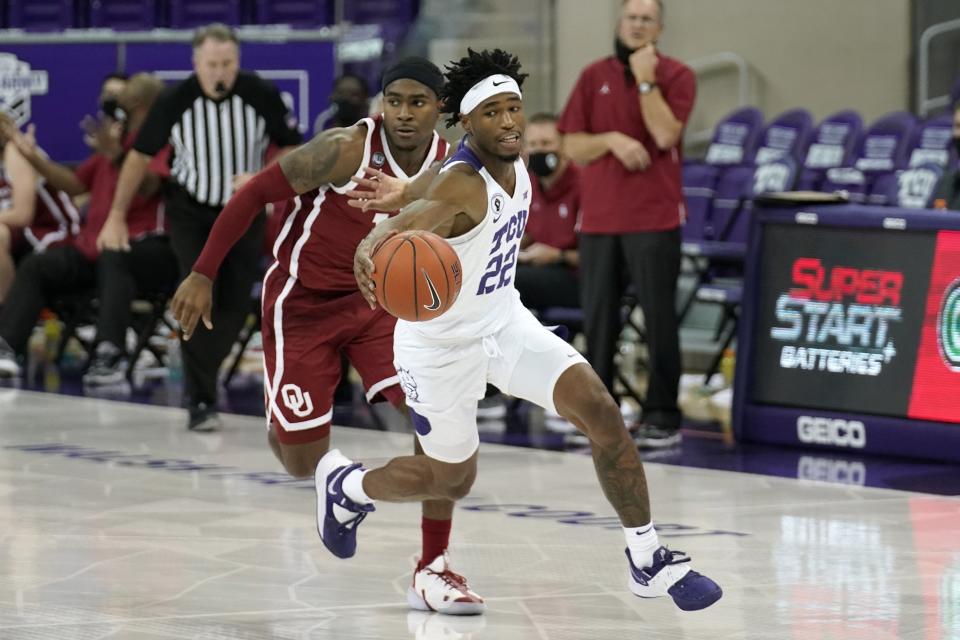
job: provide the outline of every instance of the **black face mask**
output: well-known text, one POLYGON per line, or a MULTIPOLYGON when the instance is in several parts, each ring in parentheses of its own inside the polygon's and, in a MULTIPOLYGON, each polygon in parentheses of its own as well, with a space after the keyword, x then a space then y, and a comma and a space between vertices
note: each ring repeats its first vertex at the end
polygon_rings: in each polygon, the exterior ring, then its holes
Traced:
POLYGON ((615 55, 620 62, 624 65, 625 76, 628 83, 634 80, 634 77, 629 64, 629 56, 637 50, 635 49, 631 49, 626 46, 618 36, 615 36, 615 55))
POLYGON ((118 122, 124 122, 127 117, 126 111, 120 105, 117 99, 113 97, 109 97, 100 102, 100 111, 103 115, 112 119, 118 122))
POLYGON ((367 115, 367 108, 365 104, 361 104, 348 100, 335 100, 334 104, 337 108, 335 113, 334 120, 337 125, 346 127, 354 125, 358 121, 367 115))
POLYGON ((615 55, 620 62, 629 68, 629 56, 637 50, 633 49, 627 47, 618 36, 615 36, 615 55))
POLYGON ((529 154, 529 161, 528 165, 530 170, 536 175, 540 177, 547 177, 554 173, 560 164, 560 159, 557 153, 553 152, 538 152, 529 154))
POLYGON ((954 138, 953 141, 955 147, 957 151, 958 155, 960 155, 960 138, 954 138))

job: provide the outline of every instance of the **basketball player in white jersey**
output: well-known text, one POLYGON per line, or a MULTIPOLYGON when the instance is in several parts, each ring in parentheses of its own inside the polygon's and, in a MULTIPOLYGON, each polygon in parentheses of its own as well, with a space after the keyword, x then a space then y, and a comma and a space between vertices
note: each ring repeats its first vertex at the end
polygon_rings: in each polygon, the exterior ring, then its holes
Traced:
POLYGON ((355 542, 357 527, 379 500, 401 502, 441 498, 456 500, 466 497, 475 479, 478 445, 476 409, 488 381, 510 395, 529 400, 570 420, 590 439, 596 471, 605 495, 620 517, 626 538, 630 590, 639 597, 671 596, 681 610, 701 610, 717 601, 723 593, 714 581, 690 569, 688 556, 660 545, 652 523, 647 487, 641 462, 615 402, 593 370, 579 353, 544 327, 522 305, 513 284, 516 260, 530 202, 530 184, 520 157, 524 120, 520 86, 524 78, 516 57, 500 50, 475 52, 447 67, 443 112, 451 114, 447 124, 461 123, 468 135, 426 190, 425 197, 374 229, 358 247, 354 266, 358 283, 369 303, 374 306, 371 249, 390 235, 410 229, 428 229, 448 238, 463 264, 463 285, 456 303, 441 317, 421 323, 398 321, 395 332, 394 359, 424 454, 395 458, 383 467, 368 470, 332 449, 319 463, 316 474, 318 491, 326 492, 326 509, 318 514, 325 543, 355 542))

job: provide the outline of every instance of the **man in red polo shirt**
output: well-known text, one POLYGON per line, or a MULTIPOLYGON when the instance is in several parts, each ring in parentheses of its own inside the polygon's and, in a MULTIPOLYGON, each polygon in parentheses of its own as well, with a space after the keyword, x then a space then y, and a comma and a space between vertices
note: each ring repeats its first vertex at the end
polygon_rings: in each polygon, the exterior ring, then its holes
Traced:
POLYGON ((556 127, 556 115, 539 112, 528 119, 524 135, 524 148, 529 156, 528 169, 531 175, 531 208, 518 259, 516 286, 526 307, 538 312, 550 307, 580 307, 579 290, 577 238, 577 223, 580 204, 580 169, 562 153, 562 139, 556 127))
POLYGON ((616 54, 589 65, 579 77, 557 127, 565 136, 565 150, 573 159, 586 165, 582 174, 580 258, 581 295, 590 361, 608 387, 612 387, 614 346, 620 329, 621 273, 628 272, 644 314, 650 357, 650 373, 642 423, 635 433, 639 446, 662 447, 678 444, 681 415, 676 402, 681 366, 675 296, 680 264, 680 226, 685 212, 681 186, 681 146, 683 129, 693 107, 695 95, 695 76, 688 66, 655 50, 664 25, 662 0, 624 0, 615 42, 616 54))
POLYGON ((94 386, 122 382, 126 376, 126 333, 131 321, 130 303, 139 291, 166 292, 175 286, 178 274, 177 265, 164 230, 163 209, 159 198, 160 166, 152 165, 153 175, 133 201, 130 223, 130 245, 126 251, 99 251, 95 243, 106 219, 117 183, 121 162, 157 96, 163 90, 163 83, 150 74, 140 73, 129 79, 111 113, 107 113, 91 136, 95 153, 73 170, 51 160, 37 147, 32 125, 25 134, 9 126, 3 128, 3 132, 47 183, 74 197, 89 193, 87 213, 77 236, 25 259, 18 269, 7 304, 0 311, 0 377, 14 377, 20 374, 19 360, 24 356, 30 334, 43 307, 58 295, 95 289, 99 300, 95 356, 84 377, 84 384, 94 386))

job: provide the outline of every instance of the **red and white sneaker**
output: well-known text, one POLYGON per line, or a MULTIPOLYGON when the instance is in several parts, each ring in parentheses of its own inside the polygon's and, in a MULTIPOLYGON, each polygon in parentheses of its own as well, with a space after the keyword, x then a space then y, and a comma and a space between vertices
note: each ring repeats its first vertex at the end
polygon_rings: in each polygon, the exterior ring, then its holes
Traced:
POLYGON ((449 569, 449 557, 445 552, 427 565, 418 567, 413 577, 413 582, 407 593, 407 600, 410 607, 422 611, 433 611, 449 615, 481 615, 486 609, 483 599, 470 589, 465 578, 449 569))

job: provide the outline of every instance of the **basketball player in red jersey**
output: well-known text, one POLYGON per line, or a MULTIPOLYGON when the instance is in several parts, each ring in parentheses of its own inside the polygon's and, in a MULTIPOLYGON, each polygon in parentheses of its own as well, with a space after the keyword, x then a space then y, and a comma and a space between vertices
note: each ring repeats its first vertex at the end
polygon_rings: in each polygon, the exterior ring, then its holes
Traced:
MULTIPOLYGON (((347 204, 368 169, 406 180, 436 172, 448 146, 434 131, 439 115, 438 96, 444 80, 439 68, 423 58, 406 58, 387 69, 383 77, 384 109, 382 116, 363 119, 352 127, 329 129, 259 173, 238 191, 219 215, 201 255, 170 305, 187 338, 201 319, 210 328, 212 282, 225 255, 267 203, 293 198, 273 247, 275 260, 264 279, 262 324, 269 445, 289 473, 298 478, 313 477, 317 464, 329 448, 333 395, 341 374, 340 354, 344 353, 361 375, 369 402, 384 398, 400 409, 405 401, 393 363, 394 318, 381 309, 371 309, 357 288, 353 272, 354 253, 361 239, 396 211, 362 211, 347 204)), ((465 579, 449 570, 446 551, 454 502, 447 500, 423 501, 423 551, 407 601, 413 608, 459 615, 482 613, 484 601, 468 588, 465 579)), ((319 503, 323 508, 326 490, 320 486, 319 503)), ((351 557, 353 550, 343 550, 339 557, 351 557)))

